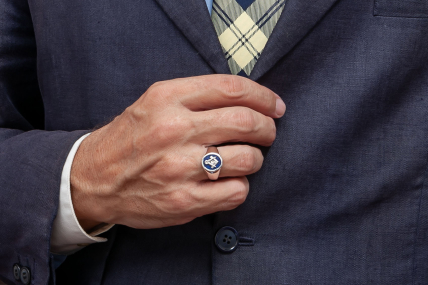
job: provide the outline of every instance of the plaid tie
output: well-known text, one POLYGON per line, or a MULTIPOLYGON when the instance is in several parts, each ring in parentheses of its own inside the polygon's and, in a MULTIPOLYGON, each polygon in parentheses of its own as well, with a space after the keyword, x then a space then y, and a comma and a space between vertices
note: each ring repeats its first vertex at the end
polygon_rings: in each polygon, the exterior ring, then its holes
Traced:
POLYGON ((283 10, 286 0, 214 0, 212 12, 212 20, 232 73, 247 77, 249 76, 262 52, 283 10))

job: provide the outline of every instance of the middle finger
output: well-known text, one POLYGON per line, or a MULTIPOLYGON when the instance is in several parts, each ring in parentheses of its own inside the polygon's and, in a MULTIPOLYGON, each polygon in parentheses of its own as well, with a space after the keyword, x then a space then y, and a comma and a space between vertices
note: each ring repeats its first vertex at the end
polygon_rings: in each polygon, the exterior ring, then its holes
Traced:
POLYGON ((224 108, 200 112, 195 112, 196 119, 194 120, 196 128, 194 142, 203 145, 217 145, 229 142, 241 142, 265 146, 270 146, 273 142, 276 136, 276 127, 273 119, 249 108, 243 107, 228 107, 224 108))

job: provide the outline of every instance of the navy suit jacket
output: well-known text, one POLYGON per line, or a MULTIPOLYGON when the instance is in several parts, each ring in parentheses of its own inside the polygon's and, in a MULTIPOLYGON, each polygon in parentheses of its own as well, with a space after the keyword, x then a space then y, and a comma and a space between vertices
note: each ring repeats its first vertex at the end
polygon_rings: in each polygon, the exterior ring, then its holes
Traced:
POLYGON ((262 169, 250 178, 250 193, 246 202, 235 210, 201 217, 185 225, 152 230, 138 230, 118 225, 106 234, 109 242, 90 246, 68 257, 55 273, 49 251, 51 227, 57 211, 61 171, 70 148, 79 137, 95 127, 106 123, 134 102, 154 82, 175 78, 217 73, 230 73, 203 0, 74 0, 0 0, 0 279, 14 285, 12 265, 18 263, 31 269, 33 284, 239 284, 428 284, 428 187, 427 183, 428 133, 428 0, 288 0, 280 19, 250 77, 280 95, 288 106, 285 116, 277 121, 277 138, 272 147, 264 149, 265 161, 262 169), (226 255, 218 251, 213 242, 216 231, 223 226, 232 226, 239 232, 240 244, 235 252, 226 255))

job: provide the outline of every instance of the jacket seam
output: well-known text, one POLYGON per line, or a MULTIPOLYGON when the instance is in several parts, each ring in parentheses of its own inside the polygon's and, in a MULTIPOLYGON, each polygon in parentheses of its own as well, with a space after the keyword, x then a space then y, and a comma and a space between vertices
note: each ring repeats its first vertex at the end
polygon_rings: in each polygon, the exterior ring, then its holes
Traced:
POLYGON ((416 284, 416 270, 417 266, 416 263, 417 245, 418 237, 420 229, 420 220, 422 204, 422 201, 424 190, 426 183, 428 175, 428 157, 425 165, 424 178, 420 191, 417 217, 416 222, 416 229, 414 237, 413 248, 412 272, 412 284, 416 284))

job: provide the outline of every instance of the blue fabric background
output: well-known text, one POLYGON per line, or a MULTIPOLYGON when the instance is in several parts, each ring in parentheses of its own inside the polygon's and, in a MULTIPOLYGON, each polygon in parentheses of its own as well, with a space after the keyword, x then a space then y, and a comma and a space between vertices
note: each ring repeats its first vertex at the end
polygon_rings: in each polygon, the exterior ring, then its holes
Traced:
POLYGON ((428 4, 427 0, 324 0, 314 1, 288 0, 283 13, 250 78, 280 94, 288 106, 283 119, 276 120, 277 138, 272 147, 262 149, 265 156, 264 167, 250 178, 250 193, 246 202, 235 210, 201 217, 185 225, 153 230, 138 230, 119 225, 105 235, 110 239, 107 243, 90 246, 67 258, 55 274, 49 248, 51 226, 56 214, 61 170, 69 150, 76 139, 93 128, 108 122, 137 100, 154 82, 175 78, 229 72, 204 1, 190 0, 177 5, 169 0, 142 0, 46 1, 1 0, 0 5, 0 224, 4 230, 0 236, 0 278, 13 282, 12 265, 17 262, 31 269, 35 284, 72 284, 428 284, 428 198, 427 194, 428 128, 428 23, 425 10, 418 9, 419 3, 428 4), (232 226, 240 233, 241 244, 233 254, 223 254, 216 250, 213 241, 216 231, 223 226, 232 226), (408 3, 405 11, 400 10, 404 2, 408 3))

